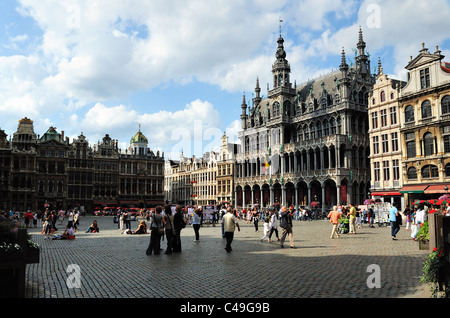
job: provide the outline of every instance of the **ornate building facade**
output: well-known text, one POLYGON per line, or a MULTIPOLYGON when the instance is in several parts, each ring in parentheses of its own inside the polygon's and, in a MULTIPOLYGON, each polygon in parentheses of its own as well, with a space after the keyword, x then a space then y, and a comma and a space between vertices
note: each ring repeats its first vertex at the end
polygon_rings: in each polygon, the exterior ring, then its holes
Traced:
POLYGON ((400 115, 398 101, 400 89, 407 83, 390 78, 384 73, 380 62, 379 61, 377 81, 369 98, 369 106, 368 110, 369 120, 369 138, 371 142, 370 160, 371 168, 371 197, 386 202, 396 203, 403 208, 404 204, 403 196, 399 191, 403 185, 402 152, 400 138, 400 115))
POLYGON ((92 148, 83 133, 70 143, 69 138, 64 136, 64 132, 58 133, 55 127, 51 127, 40 137, 34 131, 33 121, 25 117, 19 121, 18 129, 13 135, 12 140, 8 141, 5 133, 0 130, 0 194, 0 208, 21 211, 30 210, 58 209, 83 208, 88 212, 108 206, 135 207, 142 208, 155 206, 164 203, 163 181, 164 177, 164 154, 160 155, 159 151, 155 154, 148 147, 148 141, 140 131, 130 140, 130 148, 124 151, 118 148, 118 142, 107 135, 92 148))
POLYGON ((369 149, 367 108, 369 95, 375 82, 375 78, 370 71, 370 60, 365 51, 366 46, 360 29, 354 65, 349 66, 343 49, 339 70, 300 85, 292 85, 290 77, 291 69, 286 57, 283 36, 279 36, 275 62, 272 66, 273 86, 264 100, 260 95, 259 79, 256 84, 255 95, 251 105, 247 105, 243 97, 241 120, 243 129, 239 134, 241 149, 237 156, 235 166, 235 202, 238 207, 286 205, 303 206, 318 206, 323 210, 337 204, 354 203, 362 203, 367 196, 370 185, 369 149))
POLYGON ((400 90, 399 103, 401 126, 400 130, 402 143, 403 174, 404 186, 399 192, 405 194, 408 205, 416 198, 436 198, 450 189, 450 68, 448 64, 442 61, 444 57, 437 46, 434 53, 430 53, 423 43, 422 48, 417 56, 411 59, 405 68, 408 72, 407 84, 400 90))

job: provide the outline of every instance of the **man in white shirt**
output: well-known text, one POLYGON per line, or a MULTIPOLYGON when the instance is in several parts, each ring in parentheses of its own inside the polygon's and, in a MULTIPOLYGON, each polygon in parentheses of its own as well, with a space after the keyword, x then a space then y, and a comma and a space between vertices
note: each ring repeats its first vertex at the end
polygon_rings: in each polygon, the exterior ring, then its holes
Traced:
POLYGON ((223 216, 222 220, 224 229, 225 236, 227 243, 225 249, 228 253, 232 251, 231 244, 233 240, 235 228, 237 226, 239 232, 240 230, 239 223, 237 222, 234 213, 233 215, 233 211, 230 207, 227 209, 227 213, 223 216))

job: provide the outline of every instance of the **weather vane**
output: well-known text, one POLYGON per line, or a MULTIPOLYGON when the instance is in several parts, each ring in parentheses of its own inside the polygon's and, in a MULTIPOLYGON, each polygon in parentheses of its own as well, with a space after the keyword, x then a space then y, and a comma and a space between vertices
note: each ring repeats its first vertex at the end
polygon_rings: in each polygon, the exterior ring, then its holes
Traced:
POLYGON ((282 31, 282 25, 283 21, 280 16, 279 21, 279 27, 280 37, 282 32, 281 29, 282 31))

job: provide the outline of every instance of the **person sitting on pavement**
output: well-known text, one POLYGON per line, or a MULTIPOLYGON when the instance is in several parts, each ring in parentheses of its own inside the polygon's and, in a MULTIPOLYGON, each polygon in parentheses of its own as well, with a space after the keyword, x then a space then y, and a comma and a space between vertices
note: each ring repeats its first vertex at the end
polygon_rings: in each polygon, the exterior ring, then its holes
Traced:
POLYGON ((71 224, 68 224, 66 227, 66 229, 63 234, 57 236, 52 239, 54 240, 58 240, 58 239, 62 240, 65 239, 70 240, 75 239, 74 231, 71 224))
POLYGON ((98 224, 96 220, 94 220, 92 224, 88 229, 86 232, 87 233, 99 233, 99 229, 98 224))
POLYGON ((143 219, 139 224, 138 229, 135 231, 128 231, 125 233, 130 234, 147 234, 147 226, 145 221, 143 219))

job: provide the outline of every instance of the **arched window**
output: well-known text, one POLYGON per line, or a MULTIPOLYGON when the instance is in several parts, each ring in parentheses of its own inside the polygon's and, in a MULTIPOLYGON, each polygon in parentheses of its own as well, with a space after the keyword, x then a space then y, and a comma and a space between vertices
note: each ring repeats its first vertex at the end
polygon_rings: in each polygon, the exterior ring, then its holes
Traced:
POLYGON ((422 103, 421 108, 422 118, 427 118, 432 116, 431 105, 430 101, 428 100, 427 100, 422 103))
POLYGON ((412 167, 411 167, 407 170, 407 174, 408 180, 413 180, 417 179, 417 173, 416 168, 412 167))
POLYGON ((450 95, 447 95, 443 97, 441 101, 441 108, 442 114, 445 114, 450 113, 450 95))
POLYGON ((381 102, 385 102, 386 100, 385 92, 383 90, 380 94, 380 100, 381 102))
POLYGON ((405 109, 405 123, 414 122, 414 109, 412 105, 407 105, 405 109))
POLYGON ((438 170, 437 166, 433 165, 427 165, 423 167, 421 171, 422 173, 422 178, 437 178, 438 176, 438 170))

